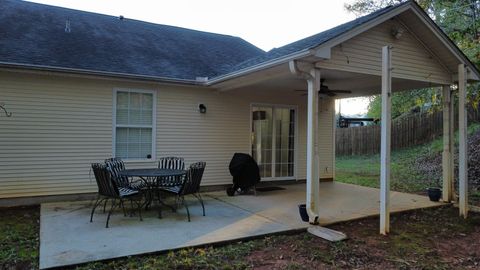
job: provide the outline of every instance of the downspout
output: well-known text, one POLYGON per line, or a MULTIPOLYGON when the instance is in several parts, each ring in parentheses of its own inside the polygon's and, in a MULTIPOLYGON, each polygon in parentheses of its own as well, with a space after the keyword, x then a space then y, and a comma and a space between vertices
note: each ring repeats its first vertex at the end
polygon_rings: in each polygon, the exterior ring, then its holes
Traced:
POLYGON ((310 74, 299 69, 295 60, 291 60, 289 63, 289 68, 292 74, 304 79, 307 80, 308 88, 308 104, 307 137, 307 167, 306 208, 309 218, 309 222, 312 224, 318 224, 319 214, 318 215, 319 205, 319 181, 318 136, 318 92, 320 85, 320 74, 319 70, 312 67, 310 74))

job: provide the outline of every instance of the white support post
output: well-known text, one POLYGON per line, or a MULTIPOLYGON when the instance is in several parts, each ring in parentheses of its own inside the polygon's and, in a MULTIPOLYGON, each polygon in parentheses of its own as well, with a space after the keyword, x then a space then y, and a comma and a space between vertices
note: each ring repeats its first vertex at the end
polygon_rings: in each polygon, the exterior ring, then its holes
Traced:
POLYGON ((455 92, 451 92, 450 114, 451 125, 450 126, 450 139, 451 137, 450 144, 451 155, 450 164, 450 179, 452 179, 451 187, 452 193, 452 200, 456 202, 455 184, 454 180, 455 178, 455 161, 454 156, 456 152, 455 147, 455 96, 455 92))
POLYGON ((453 171, 452 160, 453 158, 451 146, 453 145, 453 139, 451 135, 452 125, 451 113, 453 104, 452 99, 452 93, 449 86, 442 86, 443 106, 443 142, 442 165, 442 175, 443 183, 442 187, 443 201, 446 202, 451 202, 453 199, 453 171))
POLYGON ((318 92, 320 88, 320 70, 315 68, 310 71, 311 78, 307 80, 308 82, 308 109, 307 132, 307 190, 306 207, 309 217, 309 222, 312 224, 318 224, 319 206, 319 169, 318 146, 318 92))
POLYGON ((389 234, 390 220, 390 211, 389 207, 390 195, 390 160, 391 128, 391 95, 392 91, 391 72, 392 68, 391 57, 391 52, 392 48, 389 46, 382 47, 382 100, 381 123, 381 155, 380 194, 380 233, 384 235, 389 234))
POLYGON ((460 216, 466 218, 468 214, 468 179, 467 168, 468 164, 467 145, 467 124, 466 101, 466 68, 464 64, 460 64, 458 67, 458 84, 459 106, 459 212, 460 216))

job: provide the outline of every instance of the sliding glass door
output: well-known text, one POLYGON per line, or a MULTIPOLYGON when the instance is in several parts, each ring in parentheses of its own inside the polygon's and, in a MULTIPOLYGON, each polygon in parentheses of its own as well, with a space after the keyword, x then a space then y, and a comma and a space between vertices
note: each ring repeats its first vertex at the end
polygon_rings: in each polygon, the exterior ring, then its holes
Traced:
POLYGON ((258 106, 252 106, 252 125, 251 129, 252 135, 251 143, 252 141, 251 149, 252 155, 259 165, 261 177, 264 178, 291 179, 295 177, 295 126, 296 112, 294 108, 290 107, 270 105, 260 105, 258 106))

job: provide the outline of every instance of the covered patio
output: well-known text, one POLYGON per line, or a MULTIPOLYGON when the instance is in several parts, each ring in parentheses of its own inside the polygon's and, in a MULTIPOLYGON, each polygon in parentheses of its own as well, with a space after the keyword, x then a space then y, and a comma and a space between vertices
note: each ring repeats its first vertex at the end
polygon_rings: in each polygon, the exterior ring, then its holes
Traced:
MULTIPOLYGON (((229 197, 222 191, 205 193, 206 216, 201 216, 201 206, 194 200, 190 201, 192 221, 187 223, 185 209, 179 209, 178 214, 165 210, 163 219, 158 219, 155 211, 149 211, 144 214, 144 222, 139 221, 137 217, 124 217, 119 209, 111 218, 111 228, 105 229, 106 214, 96 213, 93 224, 89 222, 91 201, 76 202, 48 203, 41 205, 40 234, 40 269, 48 268, 154 252, 160 252, 180 248, 222 243, 276 233, 307 229, 309 224, 300 220, 297 205, 305 202, 305 184, 292 184, 279 186, 285 189, 265 192, 258 192, 257 196, 249 195, 229 197)), ((379 215, 379 190, 377 189, 335 182, 321 182, 320 187, 320 225, 379 215)), ((411 194, 391 192, 391 212, 399 212, 414 209, 439 206, 443 204, 429 201, 427 197, 411 194)))

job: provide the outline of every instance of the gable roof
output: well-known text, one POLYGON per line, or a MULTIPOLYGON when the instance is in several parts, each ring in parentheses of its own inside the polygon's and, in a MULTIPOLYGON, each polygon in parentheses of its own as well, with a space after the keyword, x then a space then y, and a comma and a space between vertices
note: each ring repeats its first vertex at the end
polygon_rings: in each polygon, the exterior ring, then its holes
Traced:
POLYGON ((371 13, 325 31, 272 50, 262 55, 245 61, 231 68, 228 73, 212 79, 209 83, 213 84, 254 71, 287 62, 290 60, 298 59, 315 54, 314 50, 324 47, 331 47, 330 41, 334 45, 339 44, 342 37, 351 35, 354 32, 359 33, 367 29, 367 25, 373 26, 373 23, 380 23, 392 18, 406 10, 410 9, 426 22, 424 23, 431 27, 432 31, 457 59, 467 65, 475 73, 476 77, 480 79, 480 71, 457 46, 440 28, 416 2, 412 0, 408 0, 399 4, 388 6, 371 13))
POLYGON ((234 72, 251 66, 287 56, 291 54, 309 50, 314 48, 357 27, 390 11, 408 3, 407 1, 401 4, 393 6, 389 6, 364 16, 358 18, 330 29, 294 42, 281 47, 273 49, 262 55, 245 61, 231 68, 228 72, 234 72))
POLYGON ((213 77, 226 72, 244 60, 264 54, 264 52, 241 38, 127 19, 121 20, 117 17, 15 0, 0 0, 0 62, 57 68, 66 68, 78 70, 87 70, 185 80, 194 80, 198 77, 213 77), (67 20, 70 24, 70 32, 65 31, 67 20))

